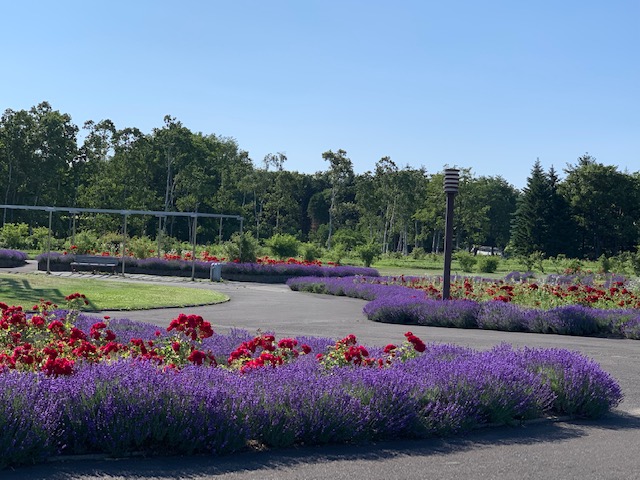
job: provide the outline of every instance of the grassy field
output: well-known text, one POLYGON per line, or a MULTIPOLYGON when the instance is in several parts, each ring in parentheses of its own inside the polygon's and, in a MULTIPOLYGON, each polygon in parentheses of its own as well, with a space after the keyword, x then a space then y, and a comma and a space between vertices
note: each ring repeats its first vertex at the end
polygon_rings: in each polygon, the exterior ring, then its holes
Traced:
POLYGON ((78 292, 86 295, 89 302, 87 309, 94 310, 132 310, 165 307, 183 307, 219 303, 229 300, 226 295, 211 290, 150 284, 119 280, 115 281, 61 278, 56 276, 25 274, 0 274, 0 300, 10 305, 21 305, 25 308, 30 308, 41 299, 52 301, 62 307, 65 305, 64 297, 73 293, 78 292))
MULTIPOLYGON (((401 259, 385 258, 377 261, 371 266, 378 270, 380 274, 385 276, 390 275, 424 276, 439 275, 443 275, 443 262, 442 257, 417 260, 410 257, 406 257, 401 259)), ((491 278, 499 278, 503 277, 508 273, 514 270, 524 270, 521 265, 511 262, 501 260, 495 273, 481 273, 476 269, 472 272, 464 272, 456 259, 453 259, 451 267, 451 271, 452 275, 481 276, 491 278)), ((357 260, 353 259, 354 263, 357 264, 357 260)))
MULTIPOLYGON (((572 265, 571 260, 555 261, 548 259, 529 267, 517 259, 506 259, 497 257, 498 263, 496 271, 492 273, 481 272, 477 265, 469 272, 465 272, 462 268, 460 262, 454 257, 451 267, 451 274, 470 276, 476 275, 489 278, 500 278, 513 271, 525 272, 531 270, 538 275, 546 275, 552 273, 559 274, 572 265)), ((376 268, 382 275, 412 275, 416 276, 439 275, 443 274, 443 256, 428 255, 421 259, 415 259, 409 256, 400 258, 384 257, 373 263, 372 267, 376 268)), ((601 270, 601 266, 598 262, 581 260, 579 264, 582 270, 597 272, 601 270)), ((361 264, 357 258, 348 258, 347 262, 356 265, 361 264)), ((630 275, 630 272, 615 272, 630 275)), ((477 257, 479 262, 481 257, 477 257)))

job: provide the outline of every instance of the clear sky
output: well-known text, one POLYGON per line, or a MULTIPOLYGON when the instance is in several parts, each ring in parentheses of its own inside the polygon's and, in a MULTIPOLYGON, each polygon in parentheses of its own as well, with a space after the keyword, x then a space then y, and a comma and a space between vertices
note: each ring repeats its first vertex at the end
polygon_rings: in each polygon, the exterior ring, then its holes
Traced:
POLYGON ((118 128, 139 127, 145 134, 162 125, 164 115, 172 115, 193 131, 234 138, 258 165, 267 153, 283 152, 288 156, 285 169, 311 173, 329 167, 320 155, 327 150, 345 149, 358 174, 372 169, 381 156, 389 156, 400 166, 424 167, 433 174, 446 166, 470 167, 475 175, 500 175, 521 189, 537 157, 546 170, 553 165, 559 172, 586 152, 602 163, 633 172, 640 170, 640 0, 503 0, 253 0, 120 0, 100 1, 0 0, 0 111, 27 109, 46 99, 57 110, 70 114, 78 127, 88 120, 112 119, 118 128))

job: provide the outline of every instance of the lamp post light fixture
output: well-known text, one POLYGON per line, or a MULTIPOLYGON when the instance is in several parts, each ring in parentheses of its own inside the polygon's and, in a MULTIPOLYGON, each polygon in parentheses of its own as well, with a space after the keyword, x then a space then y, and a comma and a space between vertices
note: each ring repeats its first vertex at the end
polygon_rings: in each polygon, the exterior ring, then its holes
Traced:
POLYGON ((452 248, 454 205, 454 198, 458 191, 459 181, 459 169, 447 168, 444 172, 444 191, 446 195, 445 233, 444 258, 444 265, 443 284, 442 299, 446 300, 450 298, 450 291, 452 248))

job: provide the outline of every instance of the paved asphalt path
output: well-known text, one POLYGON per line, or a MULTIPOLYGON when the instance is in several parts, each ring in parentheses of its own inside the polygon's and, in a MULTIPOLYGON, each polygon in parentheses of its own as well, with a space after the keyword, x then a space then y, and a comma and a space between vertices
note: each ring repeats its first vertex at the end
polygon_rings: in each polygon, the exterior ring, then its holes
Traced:
MULTIPOLYGON (((640 479, 640 341, 422 327, 411 327, 412 331, 426 341, 454 343, 478 349, 486 349, 504 342, 519 346, 566 348, 582 352, 599 363, 619 381, 626 397, 617 410, 599 421, 538 422, 520 426, 483 429, 457 438, 379 443, 367 445, 309 447, 237 454, 216 458, 206 456, 114 459, 77 459, 0 471, 0 479, 172 479, 177 478, 200 479, 353 479, 438 479, 640 479)), ((253 330, 273 330, 279 337, 293 335, 313 335, 337 338, 353 332, 364 344, 381 345, 402 340, 407 326, 372 323, 362 315, 363 300, 293 292, 283 285, 162 281, 195 288, 213 288, 228 295, 231 301, 219 305, 179 309, 163 309, 129 312, 101 312, 97 315, 107 314, 166 326, 180 312, 200 314, 212 323, 215 330, 223 333, 233 326, 253 330)), ((112 276, 111 281, 123 281, 112 276)))

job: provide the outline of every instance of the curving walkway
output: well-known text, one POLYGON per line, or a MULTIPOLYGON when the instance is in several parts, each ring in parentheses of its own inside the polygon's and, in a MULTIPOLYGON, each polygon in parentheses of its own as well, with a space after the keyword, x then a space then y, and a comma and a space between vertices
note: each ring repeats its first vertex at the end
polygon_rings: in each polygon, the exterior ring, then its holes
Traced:
MULTIPOLYGON (((640 443, 640 341, 425 327, 411 327, 370 322, 361 314, 365 301, 354 299, 292 292, 286 286, 227 282, 216 284, 208 282, 187 282, 181 279, 135 279, 130 276, 129 281, 159 281, 196 288, 212 288, 230 296, 229 303, 184 309, 165 309, 125 312, 98 312, 97 316, 107 314, 166 326, 180 312, 200 314, 222 332, 232 327, 271 330, 278 336, 311 335, 337 338, 353 332, 362 343, 382 345, 403 339, 403 333, 409 329, 426 341, 453 343, 484 349, 506 342, 518 346, 571 349, 580 351, 597 361, 621 383, 625 398, 619 409, 607 418, 597 422, 546 422, 477 431, 463 438, 405 441, 363 446, 335 446, 291 449, 280 451, 239 454, 221 458, 198 457, 109 460, 79 460, 18 469, 14 472, 0 472, 0 478, 41 479, 158 479, 181 478, 204 479, 386 479, 531 479, 546 478, 569 479, 640 479, 640 457, 637 450, 640 443)), ((115 277, 104 276, 107 281, 123 281, 115 277)))

